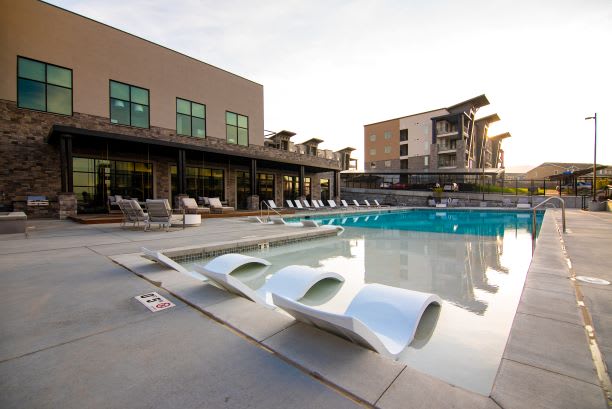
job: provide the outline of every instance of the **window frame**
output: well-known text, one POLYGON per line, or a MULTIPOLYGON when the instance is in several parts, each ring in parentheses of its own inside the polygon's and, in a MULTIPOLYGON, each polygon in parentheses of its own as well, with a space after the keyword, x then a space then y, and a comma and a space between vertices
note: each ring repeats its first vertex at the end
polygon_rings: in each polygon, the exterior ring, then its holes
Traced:
POLYGON ((39 112, 43 112, 55 115, 68 116, 74 116, 74 75, 73 69, 55 64, 49 63, 39 60, 27 57, 21 55, 17 55, 16 64, 16 93, 17 107, 20 109, 25 109, 39 112), (48 111, 48 92, 47 88, 49 84, 47 78, 47 66, 51 66, 62 69, 68 70, 70 73, 71 87, 69 88, 55 84, 50 84, 50 85, 66 89, 70 89, 70 114, 66 114, 48 111), (19 79, 37 82, 45 85, 45 110, 41 110, 34 108, 20 106, 19 79), (43 82, 19 76, 19 60, 22 59, 27 60, 43 64, 45 65, 45 81, 43 82))
POLYGON ((111 79, 109 79, 109 120, 111 125, 126 126, 141 129, 151 129, 151 93, 149 89, 142 87, 111 79), (129 104, 128 114, 129 112, 129 124, 117 123, 112 122, 112 99, 123 101, 129 104), (132 124, 132 104, 144 105, 148 108, 147 117, 147 127, 136 126, 132 124), (112 97, 111 90, 111 84, 114 82, 118 84, 124 85, 129 87, 129 101, 119 98, 112 97), (132 88, 138 88, 147 91, 148 104, 143 104, 132 102, 132 88))
POLYGON ((246 146, 246 147, 250 146, 249 125, 249 116, 241 114, 231 111, 226 110, 225 113, 226 140, 226 143, 234 145, 242 146, 246 146), (236 128, 236 142, 234 143, 229 142, 227 128, 228 126, 232 126, 236 128), (239 136, 238 129, 246 129, 247 135, 247 140, 245 145, 239 143, 239 136), (227 117, 228 112, 230 114, 236 115, 236 125, 228 124, 227 117), (246 118, 247 124, 246 128, 239 126, 239 117, 246 118))
POLYGON ((188 136, 197 138, 206 139, 207 137, 207 108, 206 104, 201 103, 190 100, 184 98, 176 97, 176 102, 175 106, 176 114, 176 134, 182 136, 188 136), (179 99, 186 102, 189 102, 190 106, 190 118, 191 134, 189 135, 183 133, 179 133, 178 128, 178 115, 186 115, 188 114, 179 113, 178 108, 178 103, 179 99), (202 136, 194 135, 193 118, 202 119, 204 122, 204 135, 202 136), (196 117, 193 116, 193 104, 200 105, 204 107, 204 118, 196 117))

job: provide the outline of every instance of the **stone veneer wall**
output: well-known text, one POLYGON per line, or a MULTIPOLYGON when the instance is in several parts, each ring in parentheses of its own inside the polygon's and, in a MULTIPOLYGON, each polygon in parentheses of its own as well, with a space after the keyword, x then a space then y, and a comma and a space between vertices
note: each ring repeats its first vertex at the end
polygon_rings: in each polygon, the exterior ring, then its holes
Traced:
MULTIPOLYGON (((75 112, 71 117, 17 108, 16 102, 0 100, 0 132, 2 139, 0 146, 0 197, 3 205, 21 207, 28 212, 24 202, 27 195, 45 195, 50 201, 50 206, 46 208, 30 209, 29 214, 40 216, 55 217, 59 215, 58 194, 61 190, 59 146, 48 144, 46 140, 53 125, 61 125, 97 131, 149 138, 155 140, 171 141, 205 147, 213 147, 224 150, 229 154, 257 153, 263 157, 278 161, 287 160, 308 166, 321 166, 341 169, 338 161, 289 152, 257 145, 251 145, 247 147, 227 144, 224 138, 208 137, 204 139, 177 135, 174 130, 155 127, 144 129, 110 124, 109 119, 75 112)), ((154 195, 159 198, 168 198, 170 194, 170 166, 172 162, 168 157, 150 156, 149 160, 153 163, 155 184, 154 195)), ((231 167, 232 172, 228 172, 228 164, 214 164, 216 168, 226 169, 226 196, 232 203, 235 198, 235 167, 231 167)), ((268 172, 276 175, 276 198, 282 201, 282 174, 295 175, 295 172, 285 172, 276 170, 268 172)), ((112 159, 122 159, 141 160, 147 157, 146 151, 140 155, 124 154, 115 150, 112 154, 112 159)), ((85 148, 74 146, 73 155, 104 157, 104 152, 93 153, 85 148)), ((318 177, 308 174, 311 178, 314 193, 318 184, 318 177)), ((197 163, 187 161, 188 166, 202 166, 197 163)), ((258 168, 263 173, 266 168, 258 168)), ((206 161, 206 166, 213 165, 206 161)))

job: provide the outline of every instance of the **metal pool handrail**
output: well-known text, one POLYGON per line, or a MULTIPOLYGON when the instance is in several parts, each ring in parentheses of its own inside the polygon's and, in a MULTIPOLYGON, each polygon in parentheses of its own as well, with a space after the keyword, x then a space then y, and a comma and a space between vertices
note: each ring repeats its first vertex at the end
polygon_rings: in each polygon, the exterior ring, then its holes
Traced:
POLYGON ((282 217, 280 212, 279 212, 275 209, 271 208, 267 202, 263 200, 260 203, 260 217, 263 217, 263 212, 264 208, 263 206, 265 203, 265 207, 266 205, 268 211, 266 216, 269 220, 270 214, 270 210, 274 212, 277 216, 282 217))
POLYGON ((535 244, 536 230, 536 209, 549 201, 553 199, 557 199, 561 202, 562 210, 562 225, 563 233, 566 233, 566 226, 565 207, 565 203, 563 199, 559 197, 555 196, 551 196, 537 205, 533 207, 532 218, 532 236, 535 244))

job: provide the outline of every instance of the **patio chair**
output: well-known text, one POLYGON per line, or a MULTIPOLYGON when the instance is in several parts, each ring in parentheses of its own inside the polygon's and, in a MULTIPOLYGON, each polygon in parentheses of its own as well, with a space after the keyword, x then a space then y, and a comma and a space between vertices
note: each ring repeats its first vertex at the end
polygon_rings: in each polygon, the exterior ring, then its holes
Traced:
POLYGON ((505 207, 514 207, 513 203, 512 202, 509 198, 503 198, 502 201, 502 206, 505 207))
POLYGON ((184 267, 159 251, 152 250, 142 247, 141 250, 144 254, 143 257, 149 260, 154 261, 166 267, 201 281, 205 281, 208 279, 206 277, 194 271, 188 270, 184 267))
POLYGON ((273 308, 272 297, 268 294, 272 291, 290 300, 302 298, 311 288, 323 280, 332 279, 340 283, 344 281, 343 277, 336 273, 319 271, 309 267, 292 265, 278 271, 258 290, 253 289, 244 282, 254 275, 264 274, 270 265, 268 261, 263 259, 239 254, 225 254, 214 259, 205 265, 196 265, 195 269, 215 284, 231 293, 244 297, 269 308, 273 308), (244 268, 250 265, 256 267, 255 271, 249 271, 244 268))
POLYGON ((332 199, 328 200, 329 207, 332 209, 337 209, 338 207, 335 202, 335 200, 330 200, 332 199))
POLYGON ((366 284, 357 294, 351 302, 344 314, 339 314, 327 312, 299 303, 273 291, 272 296, 273 303, 278 307, 284 310, 298 320, 332 333, 373 350, 385 356, 395 359, 413 340, 417 327, 424 312, 430 304, 441 305, 441 300, 437 295, 392 287, 380 284, 366 284))
POLYGON ((125 227, 126 223, 132 223, 133 227, 135 226, 139 226, 140 222, 146 223, 148 219, 148 214, 145 214, 143 210, 137 200, 133 199, 122 199, 117 202, 119 207, 123 214, 123 218, 121 227, 125 227))
POLYGON ((433 199, 428 199, 428 206, 431 207, 436 207, 436 201, 433 199))
POLYGON ((235 211, 234 207, 229 206, 225 206, 223 205, 218 197, 214 198, 209 198, 210 208, 212 213, 220 214, 227 213, 231 213, 235 211))
POLYGON ((185 210, 185 213, 192 214, 206 214, 210 213, 210 208, 203 207, 199 207, 195 199, 186 197, 182 197, 181 200, 181 208, 185 210))
POLYGON ((148 218, 145 222, 145 232, 149 229, 151 224, 158 224, 160 228, 164 228, 168 230, 171 224, 172 213, 172 209, 167 199, 147 199, 146 203, 148 218))

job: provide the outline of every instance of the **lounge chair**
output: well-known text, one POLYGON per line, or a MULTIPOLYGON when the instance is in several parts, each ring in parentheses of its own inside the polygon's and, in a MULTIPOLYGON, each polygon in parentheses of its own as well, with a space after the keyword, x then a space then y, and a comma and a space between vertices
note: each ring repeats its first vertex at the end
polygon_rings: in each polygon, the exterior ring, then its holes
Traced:
POLYGON ((209 198, 210 208, 212 213, 222 214, 225 213, 230 213, 235 211, 234 207, 222 205, 222 204, 219 198, 215 198, 209 198))
POLYGON ((448 203, 447 199, 441 199, 440 203, 438 203, 434 206, 437 208, 446 208, 448 203))
MULTIPOLYGON (((312 200, 311 202, 313 206, 312 207, 316 210, 322 210, 321 206, 319 206, 318 202, 316 200, 312 200)), ((305 199, 305 203, 309 203, 306 201, 305 199)))
POLYGON ((358 208, 361 207, 357 200, 353 200, 353 202, 354 206, 358 208))
POLYGON ((145 221, 145 232, 149 229, 151 224, 158 224, 160 228, 164 227, 167 229, 171 226, 172 210, 169 203, 167 199, 147 199, 146 202, 148 217, 145 221))
POLYGON ((187 270, 187 269, 178 263, 162 253, 158 251, 152 250, 142 247, 141 250, 144 254, 144 258, 157 262, 165 266, 178 272, 186 275, 201 281, 205 281, 208 279, 206 277, 194 271, 187 270))
POLYGON ((428 206, 431 207, 436 207, 436 201, 433 199, 428 199, 428 206))
MULTIPOLYGON (((303 202, 304 206, 309 209, 312 210, 316 210, 321 209, 318 207, 310 204, 307 199, 304 199, 303 202)), ((314 204, 314 200, 312 203, 314 204)))
POLYGON ((344 278, 337 273, 320 271, 304 266, 288 266, 275 273, 259 290, 255 290, 248 286, 239 276, 246 274, 236 272, 249 264, 259 266, 259 270, 251 274, 263 274, 271 264, 264 259, 238 254, 225 254, 214 259, 205 265, 196 265, 195 269, 217 285, 232 293, 242 296, 269 308, 273 307, 272 297, 267 295, 271 290, 287 299, 292 300, 301 298, 315 285, 324 279, 333 279, 343 283, 344 278))
POLYGON ((347 204, 346 200, 342 199, 341 202, 341 203, 343 207, 348 209, 349 207, 348 202, 347 204))
POLYGON ((289 208, 291 209, 295 209, 295 207, 292 201, 288 199, 287 198, 286 202, 289 208))
POLYGON ((449 198, 447 203, 449 207, 458 207, 459 205, 459 200, 457 199, 453 199, 449 198))
POLYGON ((395 359, 412 341, 422 315, 428 306, 433 303, 440 305, 442 300, 436 295, 392 287, 380 284, 366 284, 353 299, 344 314, 337 314, 323 311, 305 305, 290 299, 272 291, 273 304, 287 312, 298 320, 335 334, 389 357, 395 359))
POLYGON ((148 219, 148 215, 144 213, 144 212, 140 205, 136 200, 132 200, 122 199, 117 202, 118 205, 123 214, 122 227, 124 227, 127 223, 131 223, 135 226, 138 226, 142 221, 143 223, 148 219))
POLYGON ((374 199, 374 202, 377 207, 390 207, 389 205, 381 204, 379 203, 377 199, 374 199))
POLYGON ((366 206, 367 207, 372 207, 368 200, 365 200, 364 198, 364 202, 366 206))
POLYGON ((190 214, 206 214, 210 213, 210 208, 203 207, 199 207, 195 199, 187 197, 181 197, 181 208, 185 210, 185 213, 190 214))
POLYGON ((531 208, 531 206, 529 203, 527 198, 519 198, 516 207, 519 208, 531 208))
POLYGON ((301 201, 297 199, 295 201, 294 199, 296 209, 299 210, 312 210, 309 208, 304 207, 301 201))
POLYGON ((335 200, 328 200, 329 207, 332 209, 334 209, 338 208, 338 207, 335 202, 335 200))
POLYGON ((326 209, 326 207, 323 201, 319 199, 318 200, 319 206, 324 209, 325 207, 326 209))
POLYGON ((513 203, 512 202, 509 198, 503 198, 502 201, 502 206, 505 207, 514 207, 513 203))
POLYGON ((282 207, 278 207, 275 202, 275 201, 270 199, 270 200, 267 201, 267 204, 270 209, 279 210, 285 209, 282 207))

